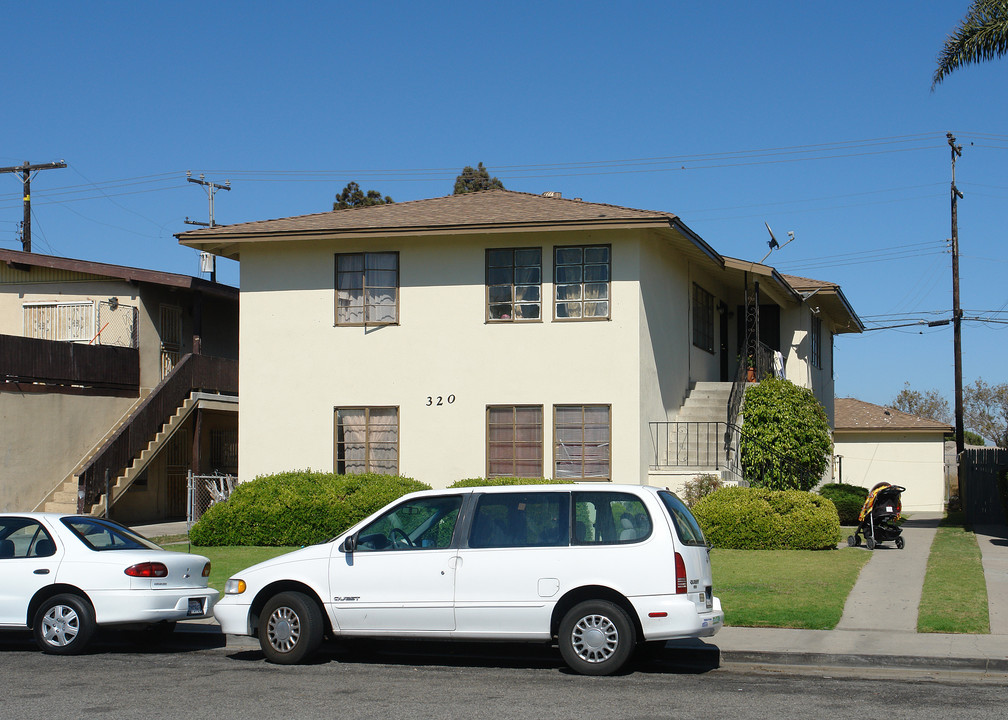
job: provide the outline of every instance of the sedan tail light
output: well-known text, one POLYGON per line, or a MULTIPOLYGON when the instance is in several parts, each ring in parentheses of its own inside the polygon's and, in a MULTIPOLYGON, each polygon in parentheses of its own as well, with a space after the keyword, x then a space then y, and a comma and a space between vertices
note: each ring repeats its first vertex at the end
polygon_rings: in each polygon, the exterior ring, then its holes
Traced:
POLYGON ((166 566, 159 562, 144 562, 129 567, 124 571, 127 576, 144 578, 149 577, 165 577, 169 574, 166 566))
POLYGON ((687 578, 685 564, 683 558, 680 553, 676 552, 675 557, 676 594, 685 594, 687 591, 687 578))

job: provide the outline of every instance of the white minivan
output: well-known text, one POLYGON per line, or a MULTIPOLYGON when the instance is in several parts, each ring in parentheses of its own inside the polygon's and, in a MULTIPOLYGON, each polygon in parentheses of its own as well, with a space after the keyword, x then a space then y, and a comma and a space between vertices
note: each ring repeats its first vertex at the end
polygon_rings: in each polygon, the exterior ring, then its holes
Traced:
POLYGON ((709 548, 693 515, 676 495, 667 490, 644 486, 570 484, 484 487, 425 491, 404 496, 327 543, 307 547, 245 569, 229 579, 213 614, 226 634, 257 636, 268 661, 295 664, 314 652, 326 636, 556 642, 566 663, 577 672, 596 675, 612 674, 625 664, 640 642, 714 635, 724 625, 721 604, 713 595, 709 548))

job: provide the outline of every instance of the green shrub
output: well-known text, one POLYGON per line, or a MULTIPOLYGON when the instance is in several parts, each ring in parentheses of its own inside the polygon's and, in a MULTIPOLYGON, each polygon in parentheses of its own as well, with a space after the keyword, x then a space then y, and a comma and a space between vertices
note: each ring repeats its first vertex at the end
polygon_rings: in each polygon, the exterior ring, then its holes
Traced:
POLYGON ((739 447, 744 476, 753 485, 780 490, 790 489, 809 490, 818 484, 829 464, 833 446, 830 426, 824 409, 809 389, 801 388, 786 380, 768 378, 746 389, 743 410, 744 419, 739 447))
POLYGON ((839 483, 823 485, 818 491, 820 495, 831 500, 836 507, 841 525, 855 525, 859 523, 859 515, 868 494, 868 489, 860 486, 839 483))
POLYGON ((496 477, 492 478, 476 478, 464 479, 457 481, 448 487, 452 489, 459 488, 497 486, 550 484, 565 484, 572 481, 566 480, 557 480, 546 478, 526 478, 504 477, 496 477))
POLYGON ((238 486, 227 501, 211 506, 190 530, 190 541, 196 545, 300 546, 324 542, 406 493, 431 488, 425 484, 408 478, 371 474, 343 476, 306 470, 262 476, 238 486))
POLYGON ((682 499, 687 506, 691 507, 704 497, 721 488, 721 478, 717 475, 708 473, 699 475, 688 481, 683 485, 682 499))
POLYGON ((778 491, 761 488, 728 487, 719 489, 699 501, 692 509, 708 541, 716 548, 735 549, 781 549, 812 550, 836 547, 840 532, 840 524, 835 505, 825 498, 808 492, 793 490, 778 491))

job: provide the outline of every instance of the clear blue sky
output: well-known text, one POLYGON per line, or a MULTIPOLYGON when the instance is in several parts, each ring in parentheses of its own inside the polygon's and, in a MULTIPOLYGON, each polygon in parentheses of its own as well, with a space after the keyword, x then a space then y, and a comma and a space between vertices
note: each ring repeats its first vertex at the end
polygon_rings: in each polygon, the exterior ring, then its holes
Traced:
MULTIPOLYGON (((798 240, 766 261, 783 272, 838 282, 869 327, 951 316, 949 187, 950 153, 944 134, 951 130, 965 149, 957 170, 964 314, 1008 320, 1004 215, 1008 205, 1008 59, 964 68, 930 92, 930 79, 941 43, 968 10, 968 1, 851 1, 843 3, 777 2, 324 3, 320 2, 5 3, 0 166, 66 160, 68 169, 42 171, 32 180, 33 246, 39 252, 197 275, 197 253, 176 243, 185 217, 207 220, 206 192, 185 180, 186 169, 233 186, 216 196, 216 220, 222 224, 329 210, 334 195, 351 179, 401 201, 449 194, 460 168, 481 161, 512 190, 560 190, 565 197, 674 212, 722 254, 758 261, 767 251, 765 220, 782 240, 792 230, 798 240)), ((836 394, 885 404, 904 384, 953 396, 952 327, 876 331, 837 338, 836 394)), ((969 322, 964 325, 964 378, 1004 382, 1008 324, 969 322)), ((22 208, 18 175, 0 175, 0 247, 15 249, 22 208)), ((238 264, 223 260, 218 279, 238 285, 238 264)))

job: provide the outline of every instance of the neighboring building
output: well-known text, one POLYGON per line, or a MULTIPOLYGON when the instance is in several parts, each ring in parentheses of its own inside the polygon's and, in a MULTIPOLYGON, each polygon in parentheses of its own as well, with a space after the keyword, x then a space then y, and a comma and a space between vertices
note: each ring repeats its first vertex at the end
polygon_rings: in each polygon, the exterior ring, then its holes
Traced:
POLYGON ((945 436, 955 431, 950 425, 851 398, 836 398, 834 442, 838 471, 836 479, 846 483, 871 488, 878 483, 885 482, 907 488, 902 495, 903 509, 909 511, 943 511, 947 500, 945 473, 945 436))
POLYGON ((237 289, 189 276, 0 249, 0 510, 52 509, 66 511, 104 509, 104 471, 108 467, 113 488, 111 516, 132 522, 185 516, 185 476, 194 463, 199 471, 237 470, 237 289), (151 393, 171 375, 184 384, 195 378, 208 393, 193 399, 188 383, 178 403, 166 403, 164 393, 151 393), (164 425, 183 405, 187 405, 149 448, 164 425), (230 358, 231 382, 226 379, 228 365, 211 358, 230 358), (144 457, 127 473, 127 468, 146 450, 144 457))
POLYGON ((180 243, 241 261, 240 479, 294 468, 401 473, 441 488, 461 478, 510 475, 666 485, 704 471, 731 471, 723 443, 732 388, 744 387, 747 363, 761 375, 772 371, 775 351, 786 377, 814 390, 832 417, 833 336, 864 329, 837 286, 816 286, 814 304, 772 267, 723 257, 673 214, 498 190, 196 230, 179 235, 180 243))

